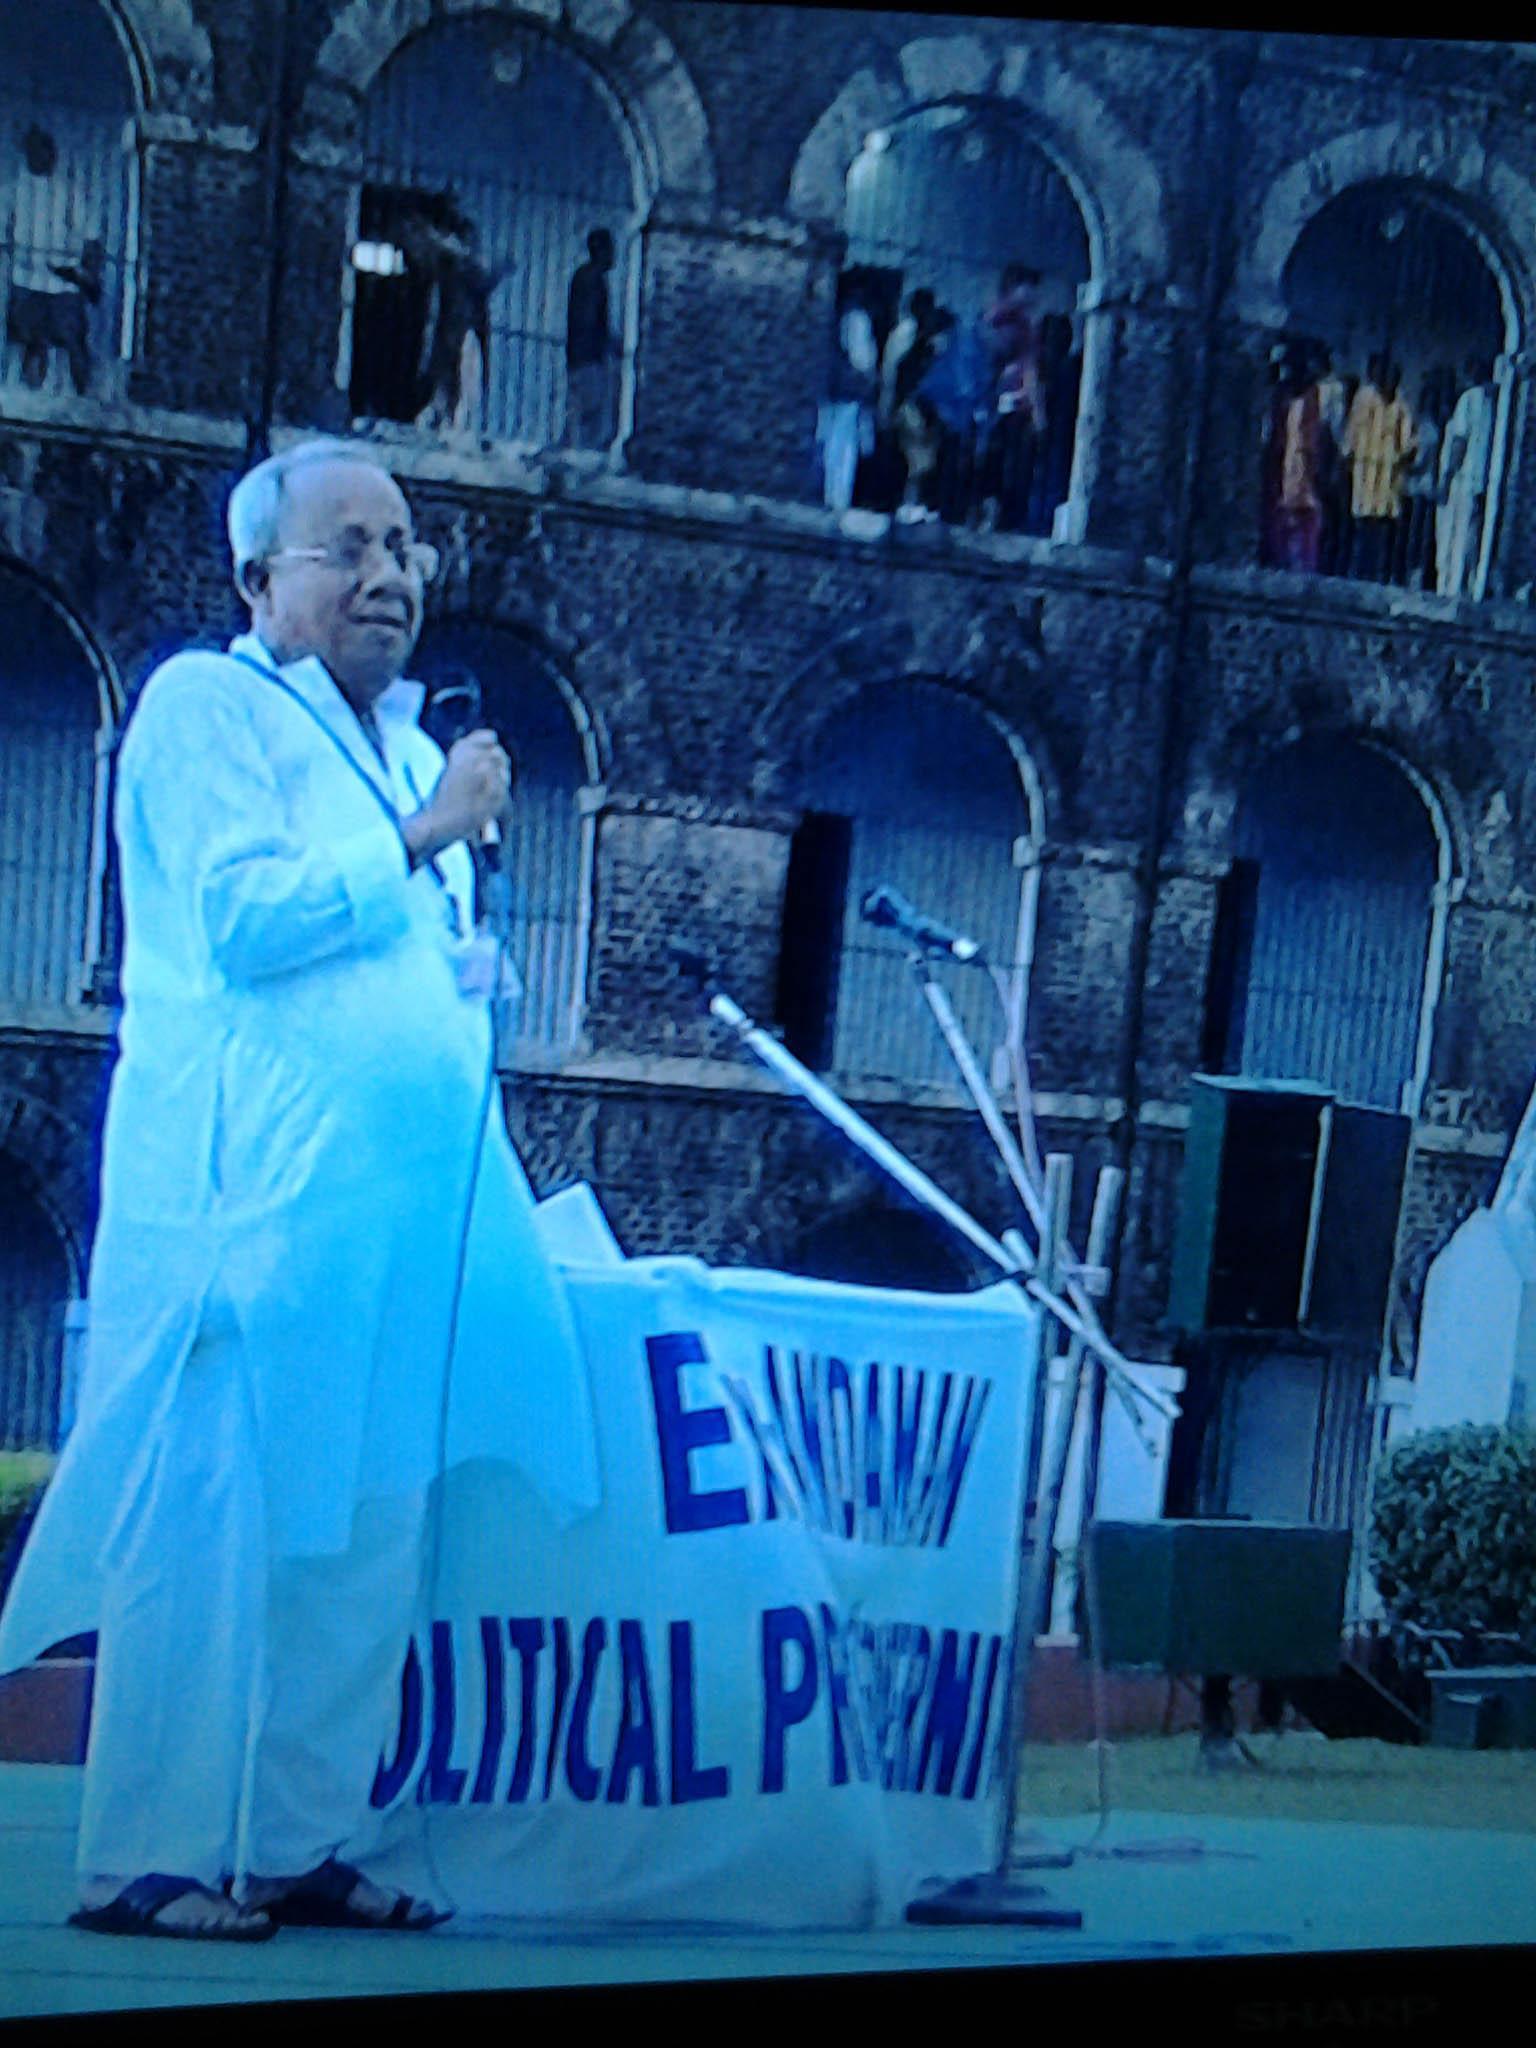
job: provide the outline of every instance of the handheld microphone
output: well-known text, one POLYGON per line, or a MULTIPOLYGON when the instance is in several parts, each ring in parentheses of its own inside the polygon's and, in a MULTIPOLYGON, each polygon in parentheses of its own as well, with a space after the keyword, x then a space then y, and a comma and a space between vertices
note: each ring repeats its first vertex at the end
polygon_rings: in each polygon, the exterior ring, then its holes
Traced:
MULTIPOLYGON (((430 694, 428 708, 438 728, 437 738, 445 753, 460 739, 485 726, 482 685, 473 674, 462 670, 430 694)), ((479 846, 491 864, 499 863, 502 846, 502 827, 496 819, 485 821, 480 830, 479 846)), ((509 801, 517 779, 517 762, 512 750, 503 743, 509 762, 509 801)))
POLYGON ((865 894, 860 906, 861 919, 874 925, 892 929, 927 951, 947 954, 958 962, 967 963, 982 960, 982 948, 979 942, 920 912, 898 891, 889 885, 880 885, 865 894))

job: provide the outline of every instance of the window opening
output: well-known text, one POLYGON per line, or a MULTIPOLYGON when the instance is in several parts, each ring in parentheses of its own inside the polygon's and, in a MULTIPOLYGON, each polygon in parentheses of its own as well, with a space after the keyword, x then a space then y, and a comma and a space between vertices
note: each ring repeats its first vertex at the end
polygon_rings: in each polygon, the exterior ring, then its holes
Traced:
POLYGON ((4 383, 47 394, 118 396, 122 362, 130 354, 138 188, 132 87, 123 49, 101 7, 92 0, 62 0, 44 9, 20 0, 0 0, 0 326, 4 383))
POLYGON ((512 884, 512 954, 524 985, 508 1050, 567 1051, 578 1039, 586 969, 592 820, 579 795, 590 778, 570 705, 533 651, 492 629, 442 625, 429 628, 416 671, 430 694, 422 725, 442 745, 464 728, 464 697, 453 703, 444 693, 471 688, 483 708, 480 722, 493 728, 514 759, 516 778, 511 821, 502 852, 512 884))
POLYGON ((1506 346, 1506 319, 1498 281, 1472 236, 1431 196, 1381 180, 1346 191, 1324 208, 1299 238, 1284 275, 1291 326, 1274 347, 1263 434, 1259 560, 1264 566, 1394 584, 1452 597, 1479 595, 1500 407, 1495 369, 1506 346))
POLYGON ((0 950, 0 1003, 28 1007, 61 1005, 78 1001, 87 964, 93 870, 105 836, 97 815, 96 784, 106 760, 97 758, 102 706, 98 681, 64 620, 28 579, 0 566, 0 614, 6 625, 0 648, 0 926, 7 938, 0 950))
POLYGON ((482 17, 433 27, 404 46, 383 69, 367 105, 364 176, 351 251, 351 334, 345 376, 352 414, 360 426, 390 420, 461 439, 604 448, 619 436, 632 344, 626 318, 637 260, 638 180, 619 115, 590 69, 547 35, 482 17))
POLYGON ((1064 177, 1006 111, 981 102, 952 102, 923 108, 867 136, 847 175, 847 260, 837 292, 831 380, 818 420, 824 502, 839 512, 853 508, 1039 535, 1066 529, 1082 373, 1077 298, 1091 271, 1083 217, 1064 177))
POLYGON ((1437 859, 1433 828, 1409 780, 1383 755, 1359 745, 1314 740, 1298 742, 1263 766, 1244 795, 1237 821, 1237 859, 1218 921, 1206 1044, 1221 1056, 1216 1070, 1263 1078, 1316 1081, 1350 1102, 1398 1111, 1415 1073, 1437 859), (1223 991, 1222 949, 1229 967, 1223 991))
MULTIPOLYGON (((1024 880, 1014 850, 1030 823, 1017 765, 1006 743, 985 717, 941 690, 914 684, 899 692, 867 692, 818 736, 815 764, 802 785, 809 813, 847 821, 846 881, 837 894, 832 825, 812 825, 794 878, 808 895, 813 886, 822 891, 817 916, 836 920, 835 975, 825 969, 833 1020, 822 1040, 824 1065, 841 1075, 954 1085, 954 1067, 920 999, 900 943, 862 920, 859 907, 870 890, 887 883, 924 910, 979 940, 994 963, 1008 970, 1018 964, 1024 880)), ((957 1013, 984 1060, 1003 1041, 1003 1023, 989 976, 975 970, 946 976, 957 1013)), ((792 925, 797 896, 787 889, 785 964, 812 951, 805 934, 816 928, 808 906, 792 925)), ((820 959, 831 961, 834 945, 824 937, 820 959)))

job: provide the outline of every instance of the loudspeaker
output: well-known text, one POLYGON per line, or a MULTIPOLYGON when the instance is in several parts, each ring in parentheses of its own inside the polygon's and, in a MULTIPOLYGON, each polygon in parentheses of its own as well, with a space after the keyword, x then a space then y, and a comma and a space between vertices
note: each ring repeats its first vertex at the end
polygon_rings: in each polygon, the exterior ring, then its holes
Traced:
POLYGON ((1410 1132, 1409 1118, 1389 1111, 1336 1103, 1328 1090, 1307 1085, 1195 1075, 1170 1282, 1169 1321, 1181 1332, 1221 1329, 1308 1330, 1376 1340, 1384 1320, 1410 1132))
POLYGON ((1223 1673, 1258 1679, 1334 1674, 1339 1667, 1351 1539, 1350 1530, 1281 1523, 1164 1520, 1150 1524, 1092 1522, 1084 1534, 1098 1597, 1088 1610, 1090 1645, 1106 1665, 1184 1673, 1223 1673), (1092 1643, 1093 1607, 1097 1607, 1099 1640, 1092 1643))
POLYGON ((1169 1317, 1177 1329, 1238 1328, 1295 1329, 1299 1313, 1323 1112, 1331 1098, 1325 1090, 1195 1075, 1186 1140, 1178 1225, 1173 1258, 1169 1317))
POLYGON ((1312 1259, 1299 1319, 1310 1330, 1362 1337, 1374 1343, 1380 1337, 1387 1307, 1411 1128, 1408 1116, 1374 1108, 1336 1103, 1325 1114, 1312 1259))

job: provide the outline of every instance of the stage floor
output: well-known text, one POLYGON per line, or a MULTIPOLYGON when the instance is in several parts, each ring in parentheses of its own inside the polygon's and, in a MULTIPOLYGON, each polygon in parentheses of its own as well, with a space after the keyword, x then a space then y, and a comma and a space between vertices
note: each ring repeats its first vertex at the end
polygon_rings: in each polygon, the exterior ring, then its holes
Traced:
MULTIPOLYGON (((61 1924, 72 1905, 72 1852, 81 1773, 69 1765, 0 1765, 0 2018, 278 2000, 1018 1965, 1536 1942, 1536 1834, 1136 1811, 1115 1813, 1095 1855, 1034 1875, 1054 1904, 1082 1910, 1081 1932, 964 1928, 775 1934, 699 1929, 540 1928, 461 1918, 428 1936, 398 1938, 289 1930, 254 1950, 91 1936, 61 1924)), ((1036 1843, 1084 1846, 1095 1836, 1095 1816, 1088 1813, 1039 1822, 1027 1830, 1036 1843)))

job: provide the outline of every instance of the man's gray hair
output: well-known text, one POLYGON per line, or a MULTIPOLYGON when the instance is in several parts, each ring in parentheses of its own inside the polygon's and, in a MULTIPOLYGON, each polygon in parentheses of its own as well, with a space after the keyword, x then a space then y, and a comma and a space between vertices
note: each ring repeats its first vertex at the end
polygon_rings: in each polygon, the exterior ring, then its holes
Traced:
POLYGON ((226 525, 236 572, 247 563, 265 558, 280 546, 280 527, 287 479, 295 470, 317 462, 343 460, 364 463, 388 474, 386 466, 366 444, 337 438, 318 438, 300 443, 260 461, 237 482, 229 498, 226 525))

